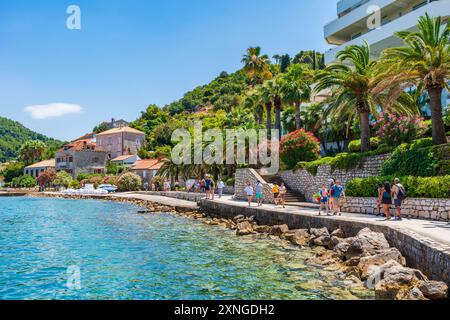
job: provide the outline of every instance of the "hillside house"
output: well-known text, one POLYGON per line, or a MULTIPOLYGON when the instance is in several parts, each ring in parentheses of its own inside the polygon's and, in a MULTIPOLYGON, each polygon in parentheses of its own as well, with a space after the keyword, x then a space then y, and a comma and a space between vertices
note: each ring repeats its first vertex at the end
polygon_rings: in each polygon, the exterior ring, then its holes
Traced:
POLYGON ((121 127, 108 130, 97 135, 96 136, 96 145, 106 151, 109 160, 111 160, 121 156, 130 155, 136 155, 141 148, 146 145, 145 133, 130 127, 121 127))
POLYGON ((29 175, 35 178, 36 178, 42 173, 50 169, 55 169, 55 159, 50 159, 33 164, 24 168, 24 175, 29 175))

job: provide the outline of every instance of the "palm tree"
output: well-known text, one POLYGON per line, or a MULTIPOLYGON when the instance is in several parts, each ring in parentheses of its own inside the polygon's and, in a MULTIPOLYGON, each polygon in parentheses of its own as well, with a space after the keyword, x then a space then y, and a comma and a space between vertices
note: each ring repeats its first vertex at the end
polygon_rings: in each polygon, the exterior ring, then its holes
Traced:
POLYGON ((301 104, 310 100, 311 94, 310 84, 308 80, 308 76, 306 68, 300 64, 294 64, 289 68, 287 73, 284 78, 284 82, 282 88, 282 92, 283 100, 288 104, 295 106, 295 125, 297 131, 301 128, 301 104))
POLYGON ((275 129, 279 130, 279 139, 281 139, 281 112, 283 100, 282 99, 282 92, 283 80, 282 75, 272 80, 269 80, 264 83, 262 87, 262 97, 266 104, 267 114, 267 127, 269 131, 272 126, 271 121, 271 110, 273 105, 275 112, 275 129))
POLYGON ((31 140, 24 143, 19 151, 19 158, 23 161, 28 165, 40 160, 43 154, 47 147, 46 144, 41 141, 37 140, 31 140))
POLYGON ((418 27, 418 31, 402 31, 395 34, 404 41, 405 46, 401 47, 386 49, 383 54, 383 59, 384 63, 388 68, 387 76, 385 82, 388 86, 403 82, 412 81, 417 84, 423 83, 425 89, 428 93, 430 97, 430 105, 432 121, 432 135, 434 144, 443 144, 447 142, 442 113, 442 96, 443 90, 447 87, 447 80, 450 76, 450 45, 449 41, 450 33, 450 20, 444 27, 441 17, 432 18, 427 14, 419 18, 418 27))
POLYGON ((268 136, 269 138, 271 134, 272 124, 272 114, 273 100, 272 91, 267 88, 269 87, 265 84, 259 87, 258 86, 258 91, 261 98, 261 101, 265 104, 266 110, 266 127, 268 131, 268 136))
POLYGON ((264 105, 262 99, 260 89, 259 91, 257 87, 256 89, 247 93, 244 101, 244 105, 247 109, 256 111, 255 112, 255 119, 258 124, 258 125, 262 126, 263 125, 263 121, 264 105))
POLYGON ((337 57, 340 61, 335 64, 329 65, 317 78, 318 82, 315 88, 316 92, 328 89, 333 90, 332 101, 327 110, 328 115, 338 118, 359 116, 361 132, 361 151, 364 152, 368 151, 370 147, 370 114, 376 112, 376 103, 371 91, 377 86, 377 62, 370 59, 370 50, 369 46, 366 42, 363 46, 352 45, 339 52, 337 57))
POLYGON ((244 65, 244 70, 248 77, 251 81, 252 86, 254 87, 258 84, 261 84, 264 80, 269 79, 273 76, 272 75, 269 69, 270 61, 269 57, 266 55, 261 55, 261 47, 251 47, 247 49, 247 53, 243 57, 242 62, 244 65))

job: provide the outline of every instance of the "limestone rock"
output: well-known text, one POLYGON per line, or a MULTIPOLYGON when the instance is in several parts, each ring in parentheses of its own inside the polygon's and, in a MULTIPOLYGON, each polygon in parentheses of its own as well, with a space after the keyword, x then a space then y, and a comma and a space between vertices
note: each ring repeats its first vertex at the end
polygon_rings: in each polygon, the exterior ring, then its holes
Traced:
POLYGON ((380 267, 381 272, 380 274, 381 280, 375 287, 375 298, 381 300, 405 300, 411 298, 410 294, 412 289, 419 284, 420 281, 426 281, 427 279, 420 271, 402 266, 395 261, 391 260, 386 264, 380 267), (390 267, 385 266, 389 263, 390 267))
POLYGON ((345 259, 350 259, 357 256, 362 257, 367 256, 374 255, 378 252, 384 249, 389 249, 389 244, 386 239, 383 233, 379 233, 371 231, 371 230, 367 228, 362 230, 361 230, 351 243, 348 249, 345 254, 345 259))
POLYGON ((316 228, 311 228, 310 231, 312 238, 318 238, 324 236, 330 236, 328 229, 325 227, 323 228, 318 229, 316 228))
POLYGON ((428 300, 423 294, 417 287, 413 287, 415 288, 411 289, 406 299, 409 300, 428 300))
POLYGON ((300 229, 296 230, 291 230, 284 234, 285 239, 289 241, 295 245, 304 246, 305 246, 309 243, 310 237, 308 230, 304 229, 300 229))
POLYGON ((404 258, 399 251, 395 248, 391 248, 389 249, 380 251, 378 254, 371 256, 363 257, 359 259, 358 267, 361 271, 361 278, 364 280, 369 277, 369 268, 372 266, 380 266, 392 260, 397 262, 401 265, 405 266, 406 262, 404 258))
POLYGON ((236 235, 242 236, 244 235, 248 235, 253 233, 253 228, 251 224, 247 221, 245 221, 237 224, 237 228, 236 235))
POLYGON ((345 260, 345 255, 347 251, 350 247, 351 243, 353 242, 354 238, 346 238, 348 239, 344 239, 334 246, 333 250, 335 257, 345 260))
POLYGON ((270 231, 270 235, 278 236, 282 236, 281 235, 288 232, 289 231, 289 227, 286 225, 276 225, 272 227, 270 231))
POLYGON ((235 222, 237 222, 239 220, 245 219, 245 216, 243 215, 239 215, 233 218, 234 223, 235 222))
POLYGON ((426 298, 434 300, 437 299, 446 299, 448 296, 448 290, 449 290, 448 286, 444 282, 434 281, 421 281, 419 284, 418 288, 423 294, 426 298))
POLYGON ((332 237, 343 238, 345 238, 345 234, 341 229, 338 229, 334 230, 331 234, 332 237))
POLYGON ((312 239, 312 243, 317 246, 328 247, 331 241, 331 240, 330 236, 322 236, 312 239))

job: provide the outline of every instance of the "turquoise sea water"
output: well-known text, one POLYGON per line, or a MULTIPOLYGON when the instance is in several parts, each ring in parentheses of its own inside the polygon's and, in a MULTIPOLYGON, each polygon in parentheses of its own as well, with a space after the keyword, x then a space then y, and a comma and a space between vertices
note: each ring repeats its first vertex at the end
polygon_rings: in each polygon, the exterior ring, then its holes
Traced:
POLYGON ((138 208, 131 205, 97 201, 29 198, 0 198, 0 299, 333 299, 354 298, 345 287, 344 283, 336 278, 334 272, 307 265, 304 260, 312 255, 310 250, 291 247, 280 241, 250 237, 235 237, 232 231, 205 225, 200 222, 166 214, 148 215, 137 215, 138 208), (79 282, 73 282, 73 270, 80 271, 79 282))

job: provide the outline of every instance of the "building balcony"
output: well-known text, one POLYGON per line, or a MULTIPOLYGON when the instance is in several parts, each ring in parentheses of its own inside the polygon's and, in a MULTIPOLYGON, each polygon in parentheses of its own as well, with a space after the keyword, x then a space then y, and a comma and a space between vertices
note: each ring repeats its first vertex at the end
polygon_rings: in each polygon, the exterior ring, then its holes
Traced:
POLYGON ((394 35, 397 32, 407 30, 414 30, 417 26, 418 18, 426 13, 433 17, 441 16, 446 17, 450 16, 450 1, 445 1, 444 0, 431 2, 392 21, 384 21, 381 27, 370 31, 341 45, 329 50, 325 53, 325 63, 328 64, 335 61, 337 53, 341 51, 346 47, 350 45, 362 45, 366 41, 371 47, 371 51, 373 58, 377 59, 385 48, 403 45, 402 41, 394 35))

